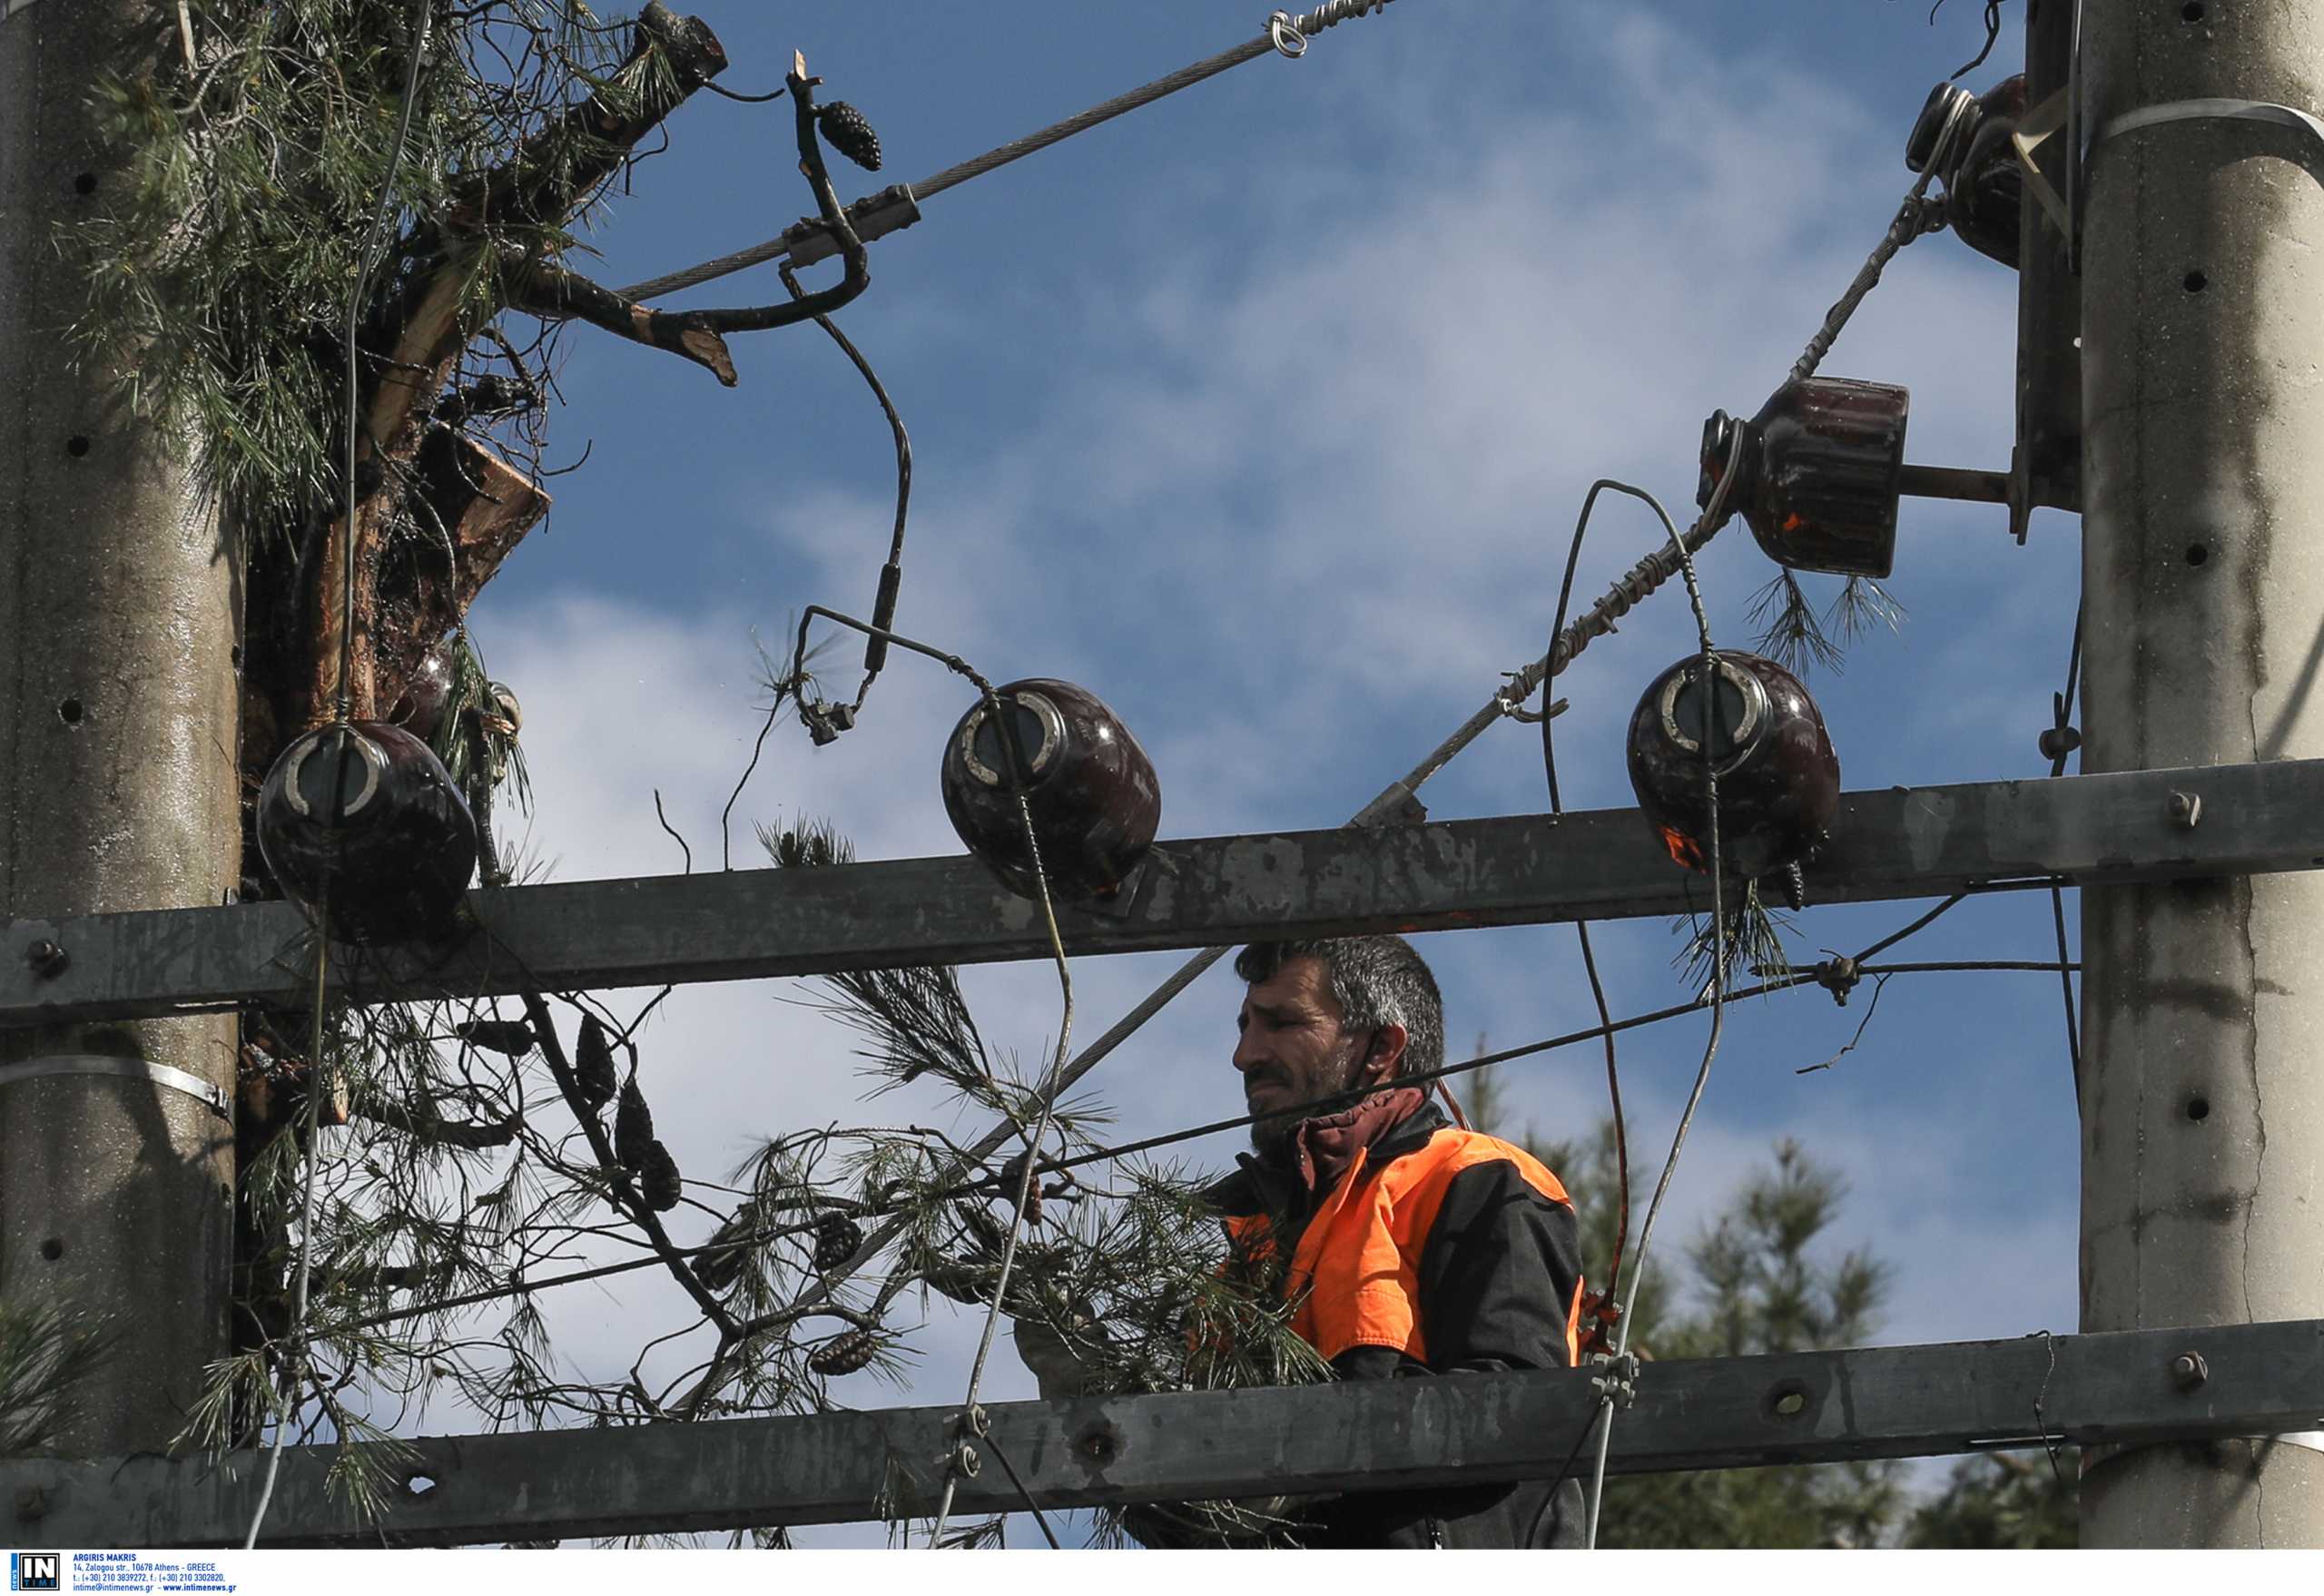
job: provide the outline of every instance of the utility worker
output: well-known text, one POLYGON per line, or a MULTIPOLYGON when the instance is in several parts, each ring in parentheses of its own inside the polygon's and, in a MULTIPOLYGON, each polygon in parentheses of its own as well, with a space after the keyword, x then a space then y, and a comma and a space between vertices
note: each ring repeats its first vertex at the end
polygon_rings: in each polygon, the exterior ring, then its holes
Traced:
MULTIPOLYGON (((1292 1325, 1344 1381, 1576 1366, 1582 1301, 1579 1236, 1573 1208, 1556 1176, 1517 1146, 1452 1126, 1419 1087, 1398 1084, 1400 1077, 1440 1069, 1444 1053, 1441 993, 1425 962, 1402 937, 1253 943, 1235 961, 1246 989, 1233 1059, 1251 1113, 1253 1152, 1210 1191, 1241 1263, 1275 1263, 1285 1300, 1296 1304, 1292 1325)), ((1525 1548, 1581 1544, 1581 1487, 1542 1481, 1345 1494, 1303 1505, 1306 1544, 1333 1547, 1525 1548)), ((1051 1338, 1029 1344, 1019 1323, 1019 1347, 1045 1387, 1068 1384, 1069 1370, 1043 1368, 1051 1338)))

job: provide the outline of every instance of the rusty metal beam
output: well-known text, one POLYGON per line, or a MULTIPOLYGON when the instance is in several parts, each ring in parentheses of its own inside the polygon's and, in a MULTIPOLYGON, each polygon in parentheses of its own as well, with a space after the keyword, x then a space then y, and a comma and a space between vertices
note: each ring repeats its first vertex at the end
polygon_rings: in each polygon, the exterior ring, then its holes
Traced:
MULTIPOLYGON (((476 930, 448 949, 350 951, 341 962, 340 989, 361 1001, 803 975, 851 969, 1035 959, 1048 951, 1036 911, 966 857, 520 887, 469 894, 476 930)), ((1078 955, 1203 947, 1256 938, 1425 931, 1679 913, 1704 906, 1703 879, 1674 866, 1637 812, 1622 810, 1185 841, 1159 844, 1122 904, 1063 915, 1068 951, 1078 955)), ((1844 798, 1831 843, 1806 876, 1810 902, 1886 900, 2039 883, 2130 882, 2303 870, 2324 864, 2324 760, 1851 793, 1844 798), (2201 798, 2198 824, 2173 818, 2180 793, 2201 798)), ((232 1006, 247 997, 293 1004, 311 973, 310 931, 295 908, 282 903, 11 921, 0 963, 0 1027, 162 1014, 232 1006), (35 946, 60 950, 64 962, 26 959, 35 946)))
MULTIPOLYGON (((2324 1428, 2324 1320, 1645 1364, 1611 1433, 1610 1470, 1639 1473, 2279 1433, 2324 1428)), ((273 1546, 416 1545, 693 1531, 925 1515, 957 1440, 957 1409, 930 1407, 779 1418, 416 1440, 400 1471, 408 1484, 378 1523, 368 1522, 326 1483, 336 1448, 290 1449, 263 1536, 273 1546)), ((1586 1374, 1551 1372, 994 1405, 990 1434, 1045 1509, 1550 1477, 1562 1463, 1596 1402, 1586 1374)), ((193 1546, 238 1542, 251 1519, 262 1464, 249 1453, 227 1459, 0 1463, 0 1514, 15 1510, 10 1542, 20 1547, 193 1546)), ((956 1514, 1011 1511, 1024 1505, 1005 1472, 986 1457, 955 1498, 956 1514)))

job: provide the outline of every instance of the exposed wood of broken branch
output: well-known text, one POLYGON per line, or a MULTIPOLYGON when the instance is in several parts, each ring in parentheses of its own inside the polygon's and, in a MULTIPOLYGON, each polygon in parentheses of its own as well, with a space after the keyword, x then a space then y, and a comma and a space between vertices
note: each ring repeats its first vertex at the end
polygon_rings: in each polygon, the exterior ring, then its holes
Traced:
POLYGON ((577 318, 617 336, 679 355, 711 370, 724 386, 734 387, 739 381, 728 349, 717 330, 703 324, 704 312, 663 312, 636 304, 579 275, 546 263, 534 262, 511 273, 507 284, 508 304, 515 309, 549 319, 577 318))
POLYGON ((507 273, 505 287, 511 306, 547 318, 577 318, 630 340, 678 354, 712 370, 724 386, 734 386, 738 380, 722 333, 771 330, 807 321, 848 304, 869 286, 868 251, 854 230, 832 184, 819 142, 812 94, 815 81, 794 73, 787 81, 793 97, 800 171, 808 180, 823 219, 840 242, 845 270, 841 282, 809 295, 763 306, 669 311, 655 310, 547 261, 535 261, 507 273))
MULTIPOLYGON (((712 30, 698 18, 682 17, 656 0, 639 16, 628 58, 599 91, 524 145, 508 163, 481 181, 474 198, 431 232, 437 263, 410 298, 364 417, 358 459, 409 462, 421 442, 416 423, 431 411, 466 345, 501 307, 491 293, 475 291, 483 239, 473 229, 482 222, 555 224, 619 165, 635 143, 726 64, 726 54, 712 30)), ((350 711, 359 718, 378 714, 379 687, 363 600, 375 586, 393 484, 359 503, 352 529, 339 517, 329 527, 308 635, 313 641, 305 718, 311 724, 326 716, 337 689, 342 632, 339 601, 352 546, 359 600, 349 679, 350 711)), ((428 241, 414 240, 405 252, 428 252, 428 241)))

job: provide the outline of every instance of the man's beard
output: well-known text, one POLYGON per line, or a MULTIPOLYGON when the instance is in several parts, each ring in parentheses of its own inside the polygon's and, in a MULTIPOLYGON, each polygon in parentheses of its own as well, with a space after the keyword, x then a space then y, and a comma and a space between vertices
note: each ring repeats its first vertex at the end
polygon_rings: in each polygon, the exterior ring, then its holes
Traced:
POLYGON ((1346 1096, 1355 1085, 1363 1059, 1352 1045, 1337 1073, 1338 1084, 1317 1098, 1285 1107, 1251 1123, 1250 1142, 1256 1152, 1272 1162, 1288 1158, 1298 1125, 1317 1114, 1335 1112, 1353 1106, 1356 1098, 1346 1096))

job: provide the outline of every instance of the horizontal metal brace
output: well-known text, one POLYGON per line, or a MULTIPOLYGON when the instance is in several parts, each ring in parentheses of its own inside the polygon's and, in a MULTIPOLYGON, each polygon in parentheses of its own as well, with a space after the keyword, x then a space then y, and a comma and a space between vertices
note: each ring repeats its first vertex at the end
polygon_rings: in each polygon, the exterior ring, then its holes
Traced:
MULTIPOLYGON (((2272 1434, 2314 1428, 2324 1413, 2324 1320, 1641 1364, 1633 1403, 1613 1419, 1608 1468, 1624 1473, 2272 1434), (2191 1354, 2205 1375, 2191 1385, 2173 1367, 2191 1354)), ((411 1545, 669 1532, 923 1515, 931 1511, 959 1440, 957 1407, 925 1408, 413 1440, 382 1519, 369 1523, 328 1481, 337 1447, 288 1448, 261 1539, 272 1546, 411 1545)), ((1562 1465, 1600 1400, 1588 1369, 991 1405, 990 1437, 1032 1499, 1049 1509, 1550 1478, 1562 1465)), ((253 1518, 264 1460, 248 1452, 229 1458, 0 1462, 0 1513, 15 1512, 7 1540, 16 1547, 197 1546, 238 1542, 253 1518)), ((1004 1470, 956 1481, 956 1514, 1015 1511, 1025 1502, 1004 1470)))
POLYGON ((34 1079, 72 1076, 116 1078, 147 1082, 196 1098, 220 1118, 232 1118, 232 1104, 225 1088, 182 1069, 139 1059, 92 1054, 47 1055, 0 1066, 0 1089, 34 1079))
MULTIPOLYGON (((446 948, 347 950, 333 980, 338 990, 360 1002, 803 975, 867 968, 1024 960, 1049 954, 1039 911, 970 858, 960 857, 515 887, 470 892, 462 940, 446 948)), ((1126 913, 1061 912, 1065 947, 1076 955, 1210 947, 1256 939, 1429 931, 1684 913, 1708 907, 1704 878, 1676 866, 1637 811, 1617 810, 1206 839, 1159 844, 1126 913)), ((1883 901, 2049 883, 2114 883, 2303 870, 2324 865, 2324 760, 1854 792, 1843 796, 1830 842, 1805 875, 1810 902, 1883 901), (2202 823, 2191 829, 2171 819, 2179 793, 2201 796, 2202 823)), ((230 1008, 247 999, 295 1006, 310 980, 312 932, 293 905, 273 902, 12 922, 0 955, 0 1027, 162 1015, 230 1008), (20 951, 43 945, 65 956, 36 965, 20 951)))

